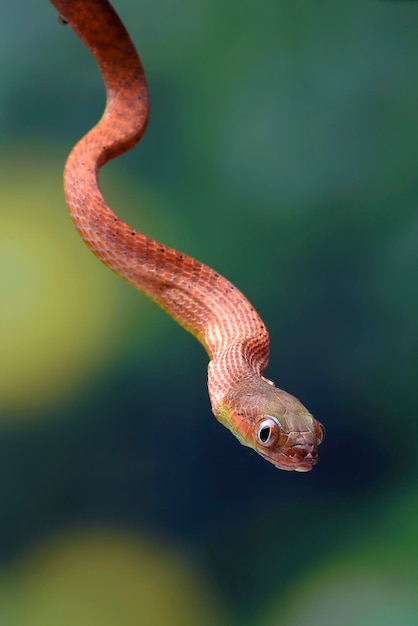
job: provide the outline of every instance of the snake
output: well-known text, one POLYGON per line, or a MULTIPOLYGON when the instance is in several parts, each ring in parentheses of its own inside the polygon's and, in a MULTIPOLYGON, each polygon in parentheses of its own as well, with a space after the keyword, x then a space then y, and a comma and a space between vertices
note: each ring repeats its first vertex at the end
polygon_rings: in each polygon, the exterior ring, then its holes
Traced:
POLYGON ((101 119, 72 149, 64 168, 64 195, 75 227, 87 246, 105 264, 125 280, 160 306, 203 345, 209 357, 207 381, 212 411, 218 421, 233 433, 239 442, 251 448, 279 469, 308 472, 318 461, 318 447, 324 438, 324 428, 296 397, 279 388, 263 374, 268 362, 270 341, 268 330, 253 306, 235 286, 217 272, 194 258, 165 245, 136 230, 119 218, 104 199, 99 186, 99 169, 112 159, 130 150, 143 136, 149 117, 149 91, 142 63, 128 32, 108 0, 50 0, 57 10, 61 24, 68 24, 93 55, 101 72, 106 90, 106 106, 101 119))

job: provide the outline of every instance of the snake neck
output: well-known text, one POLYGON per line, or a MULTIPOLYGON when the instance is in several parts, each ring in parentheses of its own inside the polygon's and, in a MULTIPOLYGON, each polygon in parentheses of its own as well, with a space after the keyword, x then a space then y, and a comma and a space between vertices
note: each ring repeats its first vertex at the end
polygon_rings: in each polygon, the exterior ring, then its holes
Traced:
POLYGON ((267 333, 260 328, 259 333, 230 343, 224 347, 216 351, 208 366, 208 387, 213 413, 222 421, 221 417, 223 408, 227 406, 232 409, 238 409, 242 401, 249 409, 249 400, 248 396, 252 389, 258 389, 260 380, 264 380, 262 374, 267 364, 269 355, 269 338, 267 333))

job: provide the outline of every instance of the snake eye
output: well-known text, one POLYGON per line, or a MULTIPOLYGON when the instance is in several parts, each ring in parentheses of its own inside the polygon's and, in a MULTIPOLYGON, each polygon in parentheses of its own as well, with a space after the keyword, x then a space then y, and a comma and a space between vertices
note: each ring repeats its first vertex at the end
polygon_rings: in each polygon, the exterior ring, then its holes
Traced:
POLYGON ((326 433, 325 427, 319 422, 317 422, 318 443, 318 444, 322 443, 325 437, 326 433))
POLYGON ((257 442, 261 445, 265 447, 270 447, 274 445, 277 441, 280 434, 280 427, 278 423, 275 419, 269 417, 262 420, 258 425, 256 434, 257 442))

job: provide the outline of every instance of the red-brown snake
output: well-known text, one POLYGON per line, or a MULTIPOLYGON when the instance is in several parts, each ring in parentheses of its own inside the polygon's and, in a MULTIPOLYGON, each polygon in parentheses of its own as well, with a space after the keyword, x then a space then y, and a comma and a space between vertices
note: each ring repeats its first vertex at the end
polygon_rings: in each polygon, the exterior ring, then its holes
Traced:
POLYGON ((231 283, 207 266, 140 233, 118 218, 105 201, 99 188, 98 176, 100 167, 133 147, 143 135, 148 121, 149 99, 147 84, 141 62, 126 29, 107 0, 51 0, 59 12, 63 23, 68 23, 94 56, 101 70, 107 91, 106 109, 99 123, 76 144, 67 161, 64 176, 65 197, 74 223, 83 240, 96 256, 118 274, 157 303, 203 344, 210 358, 208 369, 208 387, 213 413, 243 444, 251 447, 277 467, 286 470, 308 471, 317 463, 319 445, 324 437, 323 427, 295 397, 280 389, 262 375, 269 358, 269 334, 262 320, 248 301, 231 283))

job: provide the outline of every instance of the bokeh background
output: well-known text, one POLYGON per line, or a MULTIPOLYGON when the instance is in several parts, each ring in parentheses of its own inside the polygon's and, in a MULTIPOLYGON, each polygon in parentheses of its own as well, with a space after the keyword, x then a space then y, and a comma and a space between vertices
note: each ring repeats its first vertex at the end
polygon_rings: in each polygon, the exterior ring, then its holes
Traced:
POLYGON ((206 355, 199 344, 160 310, 99 263, 79 239, 68 217, 62 193, 62 168, 71 146, 102 114, 104 91, 96 65, 70 29, 58 26, 55 10, 47 1, 19 3, 3 2, 0 30, 0 548, 0 625, 15 626, 133 626, 218 626, 417 625, 418 495, 417 483, 418 324, 418 2, 349 1, 302 2, 215 0, 119 0, 115 3, 142 55, 152 95, 152 120, 140 147, 106 167, 101 179, 105 195, 117 212, 137 228, 208 263, 233 281, 253 302, 271 330, 272 354, 267 374, 281 387, 298 396, 328 429, 318 465, 309 475, 280 472, 243 447, 212 418, 206 388, 206 355))

